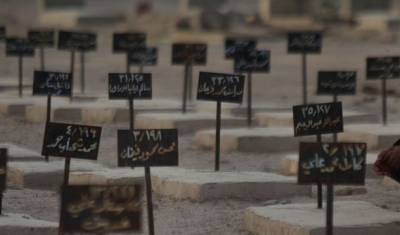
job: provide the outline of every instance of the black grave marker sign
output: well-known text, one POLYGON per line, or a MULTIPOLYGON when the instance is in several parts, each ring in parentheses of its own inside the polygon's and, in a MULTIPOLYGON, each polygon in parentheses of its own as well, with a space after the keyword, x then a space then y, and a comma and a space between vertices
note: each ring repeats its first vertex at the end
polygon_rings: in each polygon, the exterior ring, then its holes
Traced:
POLYGON ((114 53, 123 52, 127 52, 132 50, 145 49, 146 47, 146 34, 142 33, 115 33, 117 34, 113 34, 113 51, 114 53))
POLYGON ((6 55, 9 56, 28 56, 33 57, 34 55, 35 45, 29 39, 17 38, 7 38, 6 41, 6 55))
POLYGON ((298 173, 298 184, 314 184, 318 183, 338 185, 365 185, 366 158, 367 146, 365 143, 300 143, 298 173))
POLYGON ((204 65, 206 64, 207 52, 207 45, 205 44, 195 44, 179 43, 175 43, 172 47, 172 64, 175 65, 184 65, 190 63, 188 64, 195 65, 204 65))
POLYGON ((97 38, 96 34, 92 33, 76 32, 59 31, 58 44, 58 49, 61 50, 79 51, 84 52, 91 51, 95 51, 97 46, 97 41, 96 43, 97 38))
POLYGON ((0 28, 0 42, 2 42, 6 41, 6 27, 2 26, 0 28))
POLYGON ((342 71, 338 72, 334 71, 320 71, 318 74, 318 84, 317 95, 333 95, 337 94, 344 95, 356 95, 356 77, 357 71, 342 71))
POLYGON ((152 74, 145 73, 139 74, 117 74, 109 74, 109 99, 152 99, 152 74))
MULTIPOLYGON (((7 151, 8 153, 7 149, 5 149, 1 148, 0 151, 0 194, 5 191, 6 187, 6 182, 7 164, 7 158, 8 156, 7 151)), ((0 199, 1 201, 1 196, 0 199)), ((1 206, 0 209, 1 211, 1 206)))
POLYGON ((322 41, 322 34, 319 32, 296 32, 292 33, 288 33, 288 53, 313 53, 317 54, 321 53, 322 41))
POLYGON ((367 58, 367 79, 380 79, 384 77, 386 78, 384 79, 396 78, 400 78, 400 57, 369 57, 371 58, 367 58))
POLYGON ((235 54, 235 58, 234 67, 235 72, 261 72, 268 73, 270 70, 270 51, 259 51, 253 50, 255 51, 250 51, 238 53, 235 54))
POLYGON ((200 72, 199 78, 197 98, 199 100, 219 101, 225 102, 238 103, 242 103, 244 87, 244 76, 226 74, 214 73, 200 72))
POLYGON ((72 81, 73 81, 71 73, 48 72, 38 71, 34 71, 33 95, 47 95, 51 94, 57 96, 63 96, 70 97, 72 94, 72 81))
POLYGON ((179 162, 178 153, 178 129, 150 129, 148 130, 134 130, 133 132, 128 130, 118 130, 118 167, 130 166, 132 167, 153 166, 178 166, 179 162))
POLYGON ((40 47, 38 46, 45 47, 53 47, 55 43, 55 34, 53 30, 31 30, 28 32, 28 36, 29 40, 35 44, 35 46, 40 47))
POLYGON ((86 185, 71 185, 62 187, 61 200, 61 208, 62 228, 63 232, 74 232, 93 233, 124 232, 139 232, 142 228, 142 185, 134 184, 136 185, 108 186, 86 185))
POLYGON ((82 159, 97 160, 97 157, 99 149, 101 133, 102 127, 78 125, 55 123, 47 122, 46 124, 45 133, 42 150, 42 155, 47 156, 63 157, 72 158, 82 159))
POLYGON ((343 127, 342 102, 336 102, 334 103, 326 103, 309 105, 293 106, 294 137, 295 136, 318 135, 321 134, 336 133, 343 132, 343 127))
POLYGON ((235 58, 235 54, 238 53, 255 50, 257 45, 257 41, 254 39, 249 39, 231 38, 227 38, 225 41, 225 58, 227 59, 231 59, 235 58))
POLYGON ((130 51, 129 50, 128 56, 128 60, 130 65, 148 66, 152 66, 157 65, 158 49, 156 48, 144 48, 146 49, 141 49, 130 51))

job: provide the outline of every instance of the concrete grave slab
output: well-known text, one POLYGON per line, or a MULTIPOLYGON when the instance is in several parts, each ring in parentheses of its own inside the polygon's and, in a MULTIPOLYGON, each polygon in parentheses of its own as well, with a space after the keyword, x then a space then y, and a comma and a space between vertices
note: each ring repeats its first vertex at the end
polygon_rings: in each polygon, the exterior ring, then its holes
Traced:
POLYGON ((137 168, 133 169, 129 168, 124 168, 108 169, 106 168, 100 171, 84 172, 74 172, 70 174, 69 183, 71 185, 86 185, 90 184, 95 185, 126 185, 138 183, 144 183, 144 168, 137 168))
MULTIPOLYGON (((31 188, 53 188, 58 187, 63 183, 65 160, 54 160, 49 162, 11 162, 8 164, 7 177, 7 187, 11 188, 15 188, 19 189, 24 187, 31 188)), ((104 169, 103 165, 89 161, 71 159, 70 172, 79 172, 98 171, 104 169)))
MULTIPOLYGON (((326 223, 326 210, 317 209, 314 202, 309 204, 296 204, 278 205, 263 207, 253 207, 246 209, 243 219, 243 228, 257 235, 275 235, 279 234, 290 235, 324 235, 326 223)), ((367 202, 357 201, 345 201, 341 202, 334 202, 334 220, 333 218, 334 229, 333 233, 343 235, 377 235, 379 234, 392 235, 400 234, 400 213, 390 211, 382 209, 367 202)))
POLYGON ((52 235, 57 234, 58 230, 58 223, 51 222, 47 221, 37 220, 28 215, 22 214, 14 214, 8 213, 0 216, 0 231, 2 235, 27 235, 25 234, 34 235, 52 235))
MULTIPOLYGON (((135 121, 135 128, 142 129, 152 129, 173 128, 177 128, 179 134, 187 134, 194 133, 199 130, 207 129, 211 129, 216 127, 216 115, 206 114, 188 113, 184 115, 180 113, 171 114, 161 113, 152 113, 150 114, 140 114, 136 116, 135 121)), ((247 119, 243 118, 238 118, 230 116, 224 115, 221 118, 221 128, 230 128, 243 126, 247 126, 247 119)))
MULTIPOLYGON (((243 104, 222 103, 221 108, 221 113, 223 114, 236 116, 241 117, 247 117, 247 104, 243 103, 243 104)), ((264 103, 261 105, 253 105, 252 108, 252 113, 254 114, 262 112, 289 112, 293 109, 290 107, 282 107, 277 105, 273 103, 264 103)), ((206 113, 216 113, 216 102, 199 102, 196 106, 196 110, 197 112, 206 113)))
MULTIPOLYGON (((294 137, 294 133, 293 128, 285 128, 248 128, 225 130, 226 129, 221 130, 221 151, 229 151, 236 150, 246 152, 257 152, 261 153, 270 152, 283 152, 298 151, 299 143, 305 141, 312 142, 316 142, 316 136, 312 136, 294 137)), ((198 131, 195 136, 195 143, 205 148, 215 148, 215 130, 198 131)), ((322 140, 328 142, 331 137, 331 135, 322 135, 322 140)))
POLYGON ((0 148, 7 148, 8 150, 8 161, 11 162, 16 162, 35 161, 44 161, 44 157, 42 157, 40 153, 35 152, 9 143, 0 143, 0 148))
MULTIPOLYGON (((288 155, 282 157, 281 162, 281 173, 285 175, 297 175, 298 169, 298 161, 299 157, 298 153, 293 153, 289 154, 286 154, 288 155)), ((372 167, 376 160, 379 153, 378 152, 372 153, 367 153, 366 170, 366 177, 369 178, 375 178, 380 177, 373 171, 372 167)))
POLYGON ((338 141, 345 142, 358 142, 367 143, 368 149, 373 150, 381 150, 389 148, 393 144, 400 138, 400 124, 388 124, 386 127, 381 124, 355 124, 351 125, 344 125, 344 132, 338 134, 338 141))
POLYGON ((295 196, 311 196, 311 186, 297 186, 295 177, 289 177, 275 174, 260 172, 225 172, 203 171, 189 170, 178 168, 160 168, 152 172, 152 185, 155 193, 181 200, 203 201, 211 199, 232 198, 271 199, 281 198, 295 196))
MULTIPOLYGON (((272 127, 293 127, 293 112, 262 112, 260 113, 256 113, 255 116, 261 126, 272 127)), ((379 114, 369 113, 364 113, 352 111, 343 111, 343 121, 345 125, 349 124, 372 123, 378 123, 380 119, 379 114)))

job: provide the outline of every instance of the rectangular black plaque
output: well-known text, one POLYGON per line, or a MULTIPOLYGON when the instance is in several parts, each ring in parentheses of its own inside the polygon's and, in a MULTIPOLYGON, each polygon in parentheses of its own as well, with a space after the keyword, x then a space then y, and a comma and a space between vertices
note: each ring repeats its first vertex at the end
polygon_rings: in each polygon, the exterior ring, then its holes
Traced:
POLYGON ((237 38, 227 38, 225 41, 225 58, 227 59, 231 59, 235 58, 235 53, 240 53, 248 51, 252 51, 256 49, 257 43, 258 42, 254 39, 249 39, 241 38, 243 39, 237 38))
POLYGON ((178 153, 178 129, 151 129, 149 130, 135 130, 132 132, 128 130, 118 130, 118 167, 130 166, 132 167, 153 166, 178 166, 179 162, 178 153))
POLYGON ((58 43, 58 49, 61 50, 68 50, 72 51, 73 50, 85 52, 90 51, 95 51, 97 46, 97 38, 96 34, 91 33, 77 32, 73 32, 61 31, 59 32, 58 43))
POLYGON ((312 53, 317 54, 321 53, 322 41, 322 34, 319 32, 297 32, 293 33, 289 33, 288 36, 288 53, 312 53))
POLYGON ((317 95, 333 95, 335 94, 339 95, 356 95, 356 79, 357 71, 320 71, 318 74, 318 84, 317 95))
POLYGON ((6 27, 2 26, 0 28, 0 42, 2 42, 6 41, 7 36, 6 35, 6 27))
POLYGON ((322 134, 335 133, 343 132, 343 125, 342 104, 340 101, 335 103, 326 103, 309 105, 293 106, 294 135, 295 136, 302 136, 322 134))
POLYGON ((109 74, 109 99, 152 99, 152 74, 147 73, 141 74, 117 74, 109 74))
POLYGON ((7 38, 6 41, 6 55, 9 56, 28 56, 33 57, 34 55, 35 46, 30 40, 22 38, 7 38))
POLYGON ((301 184, 331 183, 334 185, 364 185, 365 180, 367 145, 364 143, 317 143, 300 143, 298 173, 298 183, 301 184))
POLYGON ((127 52, 131 50, 145 49, 146 47, 146 34, 142 33, 115 33, 117 34, 113 34, 113 51, 114 53, 123 52, 127 52))
POLYGON ((48 72, 38 71, 34 71, 33 95, 46 95, 51 94, 57 96, 63 96, 70 97, 72 94, 72 85, 73 79, 71 73, 48 72))
POLYGON ((214 73, 200 72, 199 79, 197 97, 198 100, 218 101, 219 99, 221 102, 242 103, 243 98, 244 86, 244 76, 239 75, 235 75, 214 73))
POLYGON ((158 48, 144 48, 146 49, 141 49, 130 51, 129 52, 128 56, 129 64, 133 65, 148 66, 153 66, 157 65, 158 52, 158 48))
POLYGON ((175 65, 183 65, 188 63, 194 65, 204 65, 206 64, 207 52, 207 45, 205 44, 195 44, 179 43, 175 43, 172 47, 172 64, 175 65))
POLYGON ((7 151, 8 153, 7 149, 0 149, 0 193, 4 192, 6 188, 6 182, 7 164, 7 160, 8 156, 7 151))
POLYGON ((34 46, 40 47, 38 46, 47 47, 54 47, 55 41, 55 34, 54 30, 30 30, 28 33, 28 39, 36 45, 34 46))
POLYGON ((99 149, 101 133, 102 127, 90 126, 78 125, 55 123, 48 122, 46 124, 45 133, 42 150, 42 155, 46 156, 65 157, 81 159, 97 160, 97 157, 99 149))
POLYGON ((234 68, 235 72, 239 73, 240 72, 259 72, 268 73, 270 70, 270 51, 247 51, 249 52, 236 53, 235 57, 234 68))
POLYGON ((140 232, 142 228, 142 186, 138 184, 132 185, 118 185, 109 186, 87 185, 73 185, 62 187, 61 198, 61 209, 62 227, 64 232, 71 232, 103 234, 110 232, 140 232))
POLYGON ((386 79, 395 78, 399 78, 400 76, 400 57, 370 57, 372 58, 367 58, 367 69, 366 73, 367 75, 367 79, 379 79, 385 77, 386 79))

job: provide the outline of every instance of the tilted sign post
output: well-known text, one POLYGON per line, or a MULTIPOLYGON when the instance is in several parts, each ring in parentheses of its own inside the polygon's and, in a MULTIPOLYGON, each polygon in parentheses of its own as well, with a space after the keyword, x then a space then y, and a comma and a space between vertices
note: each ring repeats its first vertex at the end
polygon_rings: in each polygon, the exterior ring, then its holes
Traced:
POLYGON ((6 187, 6 178, 7 170, 8 150, 6 149, 0 149, 0 216, 2 213, 2 206, 3 192, 5 191, 6 187))
POLYGON ((302 54, 302 79, 303 101, 303 105, 307 105, 307 71, 306 54, 320 54, 322 45, 322 34, 319 32, 295 32, 288 34, 288 53, 302 54))
MULTIPOLYGON (((333 102, 337 102, 338 95, 356 95, 356 79, 357 71, 318 71, 318 76, 317 95, 333 95, 333 102)), ((337 133, 334 133, 334 142, 337 142, 337 133)))
POLYGON ((66 233, 72 234, 73 232, 103 234, 110 232, 140 232, 142 228, 142 186, 138 184, 132 185, 113 185, 109 186, 101 185, 73 185, 62 187, 61 194, 61 211, 60 216, 62 224, 59 229, 61 234, 66 233))
POLYGON ((6 41, 6 56, 18 56, 19 60, 19 96, 22 97, 23 83, 23 62, 22 58, 25 56, 29 57, 33 57, 34 55, 34 45, 30 40, 22 38, 7 38, 6 41))
POLYGON ((251 84, 252 76, 251 76, 253 72, 258 73, 270 73, 270 51, 263 51, 253 50, 255 51, 237 52, 235 56, 234 69, 236 73, 246 72, 248 73, 247 80, 248 109, 247 115, 248 121, 248 126, 251 127, 252 123, 252 86, 251 84))
POLYGON ((309 184, 322 183, 327 185, 326 235, 333 235, 333 185, 365 185, 366 157, 367 145, 364 143, 300 143, 298 173, 298 184, 309 184))
POLYGON ((198 85, 197 96, 197 100, 215 101, 217 102, 216 127, 215 162, 215 171, 219 171, 220 165, 220 140, 221 118, 221 102, 238 103, 242 103, 243 98, 244 86, 244 76, 239 75, 235 75, 214 73, 200 72, 198 85))
POLYGON ((206 65, 207 53, 207 44, 196 44, 180 43, 176 43, 172 45, 172 65, 185 65, 184 79, 183 86, 183 98, 182 113, 185 114, 186 110, 187 99, 192 100, 192 65, 206 65))
MULTIPOLYGON (((293 106, 294 137, 300 136, 317 135, 317 142, 321 144, 321 134, 338 133, 343 131, 343 125, 342 102, 338 102, 334 103, 327 103, 311 105, 293 106)), ((322 208, 322 184, 318 182, 318 208, 322 208)))
POLYGON ((97 47, 97 38, 96 34, 92 33, 82 32, 72 32, 60 31, 58 39, 58 50, 67 50, 71 51, 71 66, 70 73, 74 74, 74 59, 75 51, 79 51, 81 54, 81 93, 83 94, 85 91, 85 72, 84 68, 85 60, 85 52, 95 51, 97 47))
POLYGON ((28 33, 28 39, 36 45, 34 46, 39 48, 40 55, 40 59, 41 71, 45 71, 45 57, 44 48, 49 47, 54 47, 55 43, 55 35, 54 30, 30 30, 28 33))
POLYGON ((116 33, 114 34, 113 35, 113 52, 116 53, 126 53, 127 58, 126 59, 126 73, 130 73, 130 58, 129 60, 130 52, 132 51, 145 49, 146 47, 146 34, 144 33, 116 33))
MULTIPOLYGON (((68 97, 72 97, 72 83, 73 79, 71 73, 48 72, 42 71, 34 71, 33 95, 43 96, 47 96, 47 106, 46 119, 46 123, 51 122, 51 106, 52 96, 68 97)), ((48 162, 48 155, 45 156, 46 162, 48 162)))
POLYGON ((118 130, 118 166, 123 167, 127 166, 134 167, 144 167, 145 169, 146 192, 149 229, 149 235, 155 235, 154 226, 153 205, 152 196, 151 173, 150 166, 178 166, 179 162, 178 153, 178 129, 154 129, 152 130, 136 130, 132 131, 126 130, 118 130))
POLYGON ((134 99, 139 99, 152 100, 152 74, 109 74, 109 100, 129 100, 130 126, 130 130, 133 131, 134 129, 134 99))
POLYGON ((387 97, 386 80, 394 78, 400 78, 400 57, 371 57, 367 59, 367 63, 366 70, 367 80, 375 80, 382 79, 382 119, 383 125, 387 125, 387 97))
POLYGON ((128 66, 132 65, 136 65, 139 66, 139 73, 143 73, 143 67, 146 66, 153 66, 157 65, 158 52, 158 48, 146 48, 144 49, 132 50, 128 52, 128 66))

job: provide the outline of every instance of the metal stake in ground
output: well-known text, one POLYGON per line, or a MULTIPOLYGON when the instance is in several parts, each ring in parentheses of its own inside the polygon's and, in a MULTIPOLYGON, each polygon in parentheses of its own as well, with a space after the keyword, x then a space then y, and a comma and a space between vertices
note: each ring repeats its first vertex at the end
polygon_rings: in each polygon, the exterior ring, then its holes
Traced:
MULTIPOLYGON (((46 119, 46 123, 52 122, 51 121, 51 104, 52 94, 49 92, 47 96, 47 108, 46 119)), ((49 157, 47 154, 45 157, 45 161, 48 162, 49 162, 49 157)))
MULTIPOLYGON (((318 209, 322 209, 323 208, 322 203, 322 184, 323 183, 319 182, 317 184, 317 193, 318 209)), ((322 142, 321 138, 321 134, 317 134, 317 142, 320 143, 322 142)))
POLYGON ((146 192, 147 207, 148 215, 148 221, 149 231, 149 235, 153 235, 155 234, 154 223, 153 207, 152 194, 151 174, 151 173, 149 164, 148 166, 147 164, 145 167, 145 172, 146 192))
POLYGON ((386 76, 383 76, 381 80, 382 80, 382 117, 383 125, 386 126, 387 124, 387 98, 386 81, 387 80, 386 76))
POLYGON ((85 72, 84 68, 85 60, 85 56, 84 51, 81 51, 81 93, 84 94, 85 90, 85 72))
MULTIPOLYGON (((63 183, 63 187, 69 186, 68 185, 69 180, 70 164, 70 159, 71 158, 67 157, 65 159, 64 177, 63 183)), ((63 235, 64 233, 63 224, 63 220, 64 220, 62 215, 61 213, 59 224, 59 235, 63 235)))
POLYGON ((183 89, 183 98, 182 113, 185 114, 186 114, 187 97, 188 91, 188 76, 190 68, 190 63, 186 63, 185 66, 184 76, 183 89))
POLYGON ((44 46, 40 46, 39 49, 40 53, 40 57, 41 71, 45 71, 45 59, 44 50, 44 46))
POLYGON ((217 101, 217 105, 216 124, 216 133, 215 156, 215 171, 219 171, 220 161, 220 138, 221 120, 221 101, 219 98, 217 101))
POLYGON ((328 183, 327 188, 327 201, 326 208, 327 206, 326 213, 326 235, 333 235, 333 199, 334 201, 333 194, 333 187, 332 183, 328 183))
POLYGON ((192 76, 192 70, 193 66, 190 64, 189 63, 188 74, 188 99, 190 103, 192 100, 192 85, 193 81, 192 76))
POLYGON ((23 60, 22 62, 23 57, 22 54, 19 54, 19 97, 22 97, 23 83, 23 60))
POLYGON ((134 100, 135 99, 131 98, 129 100, 129 106, 130 122, 130 130, 133 131, 134 131, 134 100))
POLYGON ((307 103, 307 74, 306 57, 306 52, 302 52, 302 71, 303 91, 303 105, 306 105, 307 103))
POLYGON ((129 54, 127 51, 126 56, 127 56, 126 59, 126 73, 129 74, 130 72, 130 65, 129 58, 129 54))
POLYGON ((248 75, 248 105, 247 110, 248 126, 251 127, 252 125, 252 86, 251 84, 252 74, 249 70, 248 75))

